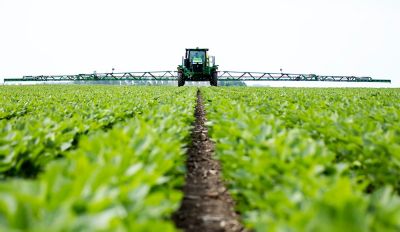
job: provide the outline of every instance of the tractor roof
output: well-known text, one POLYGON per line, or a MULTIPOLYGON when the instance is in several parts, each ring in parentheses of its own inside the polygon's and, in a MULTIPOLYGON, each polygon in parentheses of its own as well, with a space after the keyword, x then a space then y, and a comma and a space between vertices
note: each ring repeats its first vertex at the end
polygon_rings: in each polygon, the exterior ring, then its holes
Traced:
POLYGON ((210 49, 206 48, 200 48, 196 47, 198 48, 186 48, 186 51, 207 51, 210 49))

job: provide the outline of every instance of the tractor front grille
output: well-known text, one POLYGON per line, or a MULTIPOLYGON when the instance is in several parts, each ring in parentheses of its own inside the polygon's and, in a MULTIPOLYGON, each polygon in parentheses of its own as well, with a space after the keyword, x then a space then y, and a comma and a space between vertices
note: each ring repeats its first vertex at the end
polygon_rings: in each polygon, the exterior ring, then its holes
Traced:
POLYGON ((193 72, 202 72, 203 70, 203 65, 201 64, 193 64, 192 66, 193 72))

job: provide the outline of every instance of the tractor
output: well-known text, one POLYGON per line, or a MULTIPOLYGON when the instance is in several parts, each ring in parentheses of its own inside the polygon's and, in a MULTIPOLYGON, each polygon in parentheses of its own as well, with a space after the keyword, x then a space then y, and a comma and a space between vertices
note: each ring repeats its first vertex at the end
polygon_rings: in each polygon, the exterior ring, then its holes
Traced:
POLYGON ((218 76, 217 68, 218 70, 218 65, 215 65, 215 57, 208 57, 208 49, 195 48, 193 49, 186 49, 185 57, 182 57, 182 64, 178 66, 178 86, 184 86, 185 81, 209 81, 211 86, 217 86, 218 76))

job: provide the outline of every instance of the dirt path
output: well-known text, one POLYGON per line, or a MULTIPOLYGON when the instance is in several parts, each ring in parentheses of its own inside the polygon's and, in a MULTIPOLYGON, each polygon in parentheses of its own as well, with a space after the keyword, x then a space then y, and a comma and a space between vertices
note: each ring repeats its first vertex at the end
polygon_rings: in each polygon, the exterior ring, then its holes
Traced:
POLYGON ((221 168, 219 162, 213 159, 212 155, 214 151, 214 143, 208 138, 208 130, 204 124, 206 120, 204 107, 200 92, 198 90, 197 97, 197 105, 195 111, 196 122, 192 134, 192 141, 188 150, 186 183, 184 187, 184 197, 180 209, 174 214, 173 219, 177 227, 182 229, 187 232, 205 232, 224 231, 229 232, 244 231, 243 227, 239 221, 239 217, 234 210, 234 203, 225 186, 220 177, 220 172, 221 168))

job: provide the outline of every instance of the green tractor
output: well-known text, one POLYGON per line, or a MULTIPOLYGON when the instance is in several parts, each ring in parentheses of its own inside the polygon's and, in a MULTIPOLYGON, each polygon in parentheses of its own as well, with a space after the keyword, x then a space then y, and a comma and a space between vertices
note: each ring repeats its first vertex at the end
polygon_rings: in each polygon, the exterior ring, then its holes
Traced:
POLYGON ((215 57, 208 57, 208 49, 194 48, 196 49, 186 49, 185 57, 182 58, 182 65, 178 65, 178 86, 184 86, 185 81, 210 81, 210 86, 217 86, 218 74, 217 70, 219 65, 215 65, 215 57))

